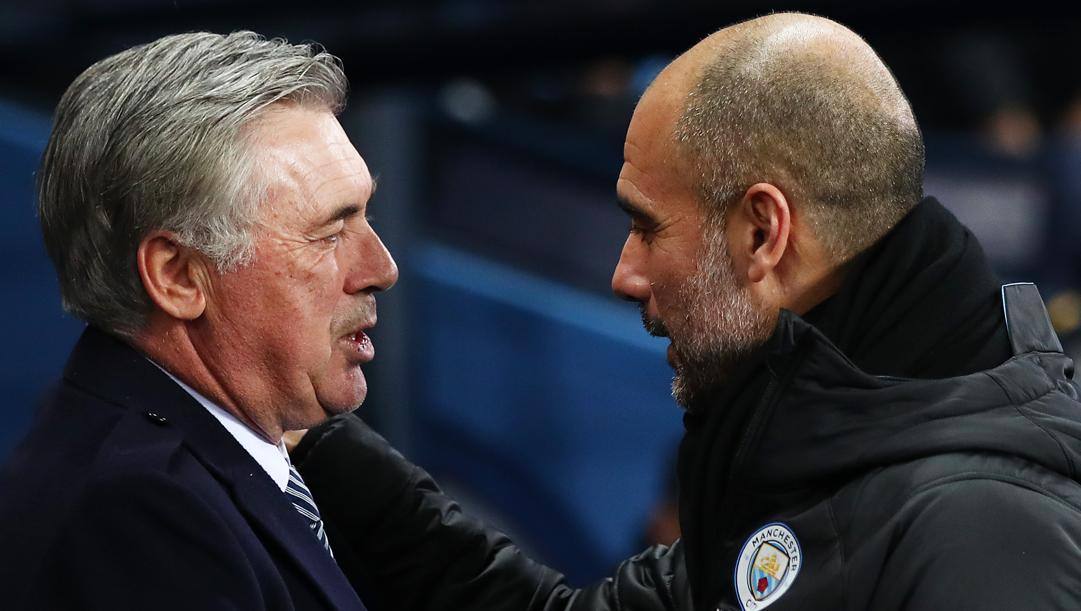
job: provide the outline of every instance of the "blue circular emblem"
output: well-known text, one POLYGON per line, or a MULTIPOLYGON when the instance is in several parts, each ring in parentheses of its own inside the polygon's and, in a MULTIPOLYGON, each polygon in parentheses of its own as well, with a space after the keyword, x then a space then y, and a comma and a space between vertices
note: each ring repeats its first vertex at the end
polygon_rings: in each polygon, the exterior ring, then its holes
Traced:
POLYGON ((794 582, 802 565, 802 554, 799 542, 793 532, 787 525, 778 522, 765 525, 750 535, 742 547, 735 571, 735 587, 740 604, 745 611, 765 609, 784 595, 794 582))

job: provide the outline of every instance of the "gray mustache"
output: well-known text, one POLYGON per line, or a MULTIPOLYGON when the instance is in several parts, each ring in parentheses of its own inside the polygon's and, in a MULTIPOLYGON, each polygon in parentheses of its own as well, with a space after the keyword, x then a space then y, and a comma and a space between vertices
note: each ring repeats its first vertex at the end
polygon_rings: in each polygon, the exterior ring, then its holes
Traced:
POLYGON ((668 337, 668 331, 662 320, 650 318, 646 312, 645 305, 640 305, 640 312, 643 326, 649 335, 656 337, 668 337))

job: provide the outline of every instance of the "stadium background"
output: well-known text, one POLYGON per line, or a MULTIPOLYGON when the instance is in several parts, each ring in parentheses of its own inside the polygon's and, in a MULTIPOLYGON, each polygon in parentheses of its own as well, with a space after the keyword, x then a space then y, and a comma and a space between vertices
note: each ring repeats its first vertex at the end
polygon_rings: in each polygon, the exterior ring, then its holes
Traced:
POLYGON ((381 183, 372 207, 377 229, 398 261, 402 277, 397 287, 380 298, 380 324, 372 334, 379 355, 369 370, 371 394, 360 413, 475 511, 504 526, 527 548, 582 582, 597 577, 653 537, 653 514, 671 490, 669 476, 681 429, 680 413, 669 398, 664 343, 643 333, 636 308, 611 296, 608 283, 628 226, 613 200, 623 134, 635 102, 654 74, 679 52, 724 24, 773 10, 802 10, 837 18, 865 36, 891 66, 912 101, 928 143, 927 189, 975 230, 1005 280, 1037 280, 1070 350, 1081 319, 1081 82, 1078 14, 1041 1, 993 8, 989 5, 895 0, 884 2, 740 2, 419 0, 351 2, 262 0, 42 0, 0 3, 0 226, 4 411, 0 434, 0 461, 30 424, 36 399, 56 376, 82 325, 62 313, 51 268, 43 252, 33 208, 33 174, 49 130, 50 112, 66 85, 89 63, 129 46, 177 31, 250 29, 296 42, 317 41, 342 58, 354 89, 342 122, 381 183))

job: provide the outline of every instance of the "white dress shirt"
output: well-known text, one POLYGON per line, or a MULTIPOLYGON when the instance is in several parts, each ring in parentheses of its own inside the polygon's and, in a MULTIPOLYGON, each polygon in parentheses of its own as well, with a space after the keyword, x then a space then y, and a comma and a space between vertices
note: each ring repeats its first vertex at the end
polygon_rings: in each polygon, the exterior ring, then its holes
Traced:
POLYGON ((276 444, 270 443, 237 418, 159 366, 158 367, 172 379, 220 422, 220 423, 266 472, 278 487, 284 492, 289 478, 289 464, 287 452, 283 441, 276 444))

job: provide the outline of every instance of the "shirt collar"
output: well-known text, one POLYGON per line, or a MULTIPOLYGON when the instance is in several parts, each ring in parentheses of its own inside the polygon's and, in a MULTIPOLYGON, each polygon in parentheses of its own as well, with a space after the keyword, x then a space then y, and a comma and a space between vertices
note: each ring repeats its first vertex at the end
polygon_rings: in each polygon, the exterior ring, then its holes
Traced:
POLYGON ((274 444, 267 441, 240 420, 158 365, 153 363, 189 394, 212 415, 218 420, 221 424, 264 470, 283 493, 287 487, 289 476, 289 461, 284 442, 274 444))

